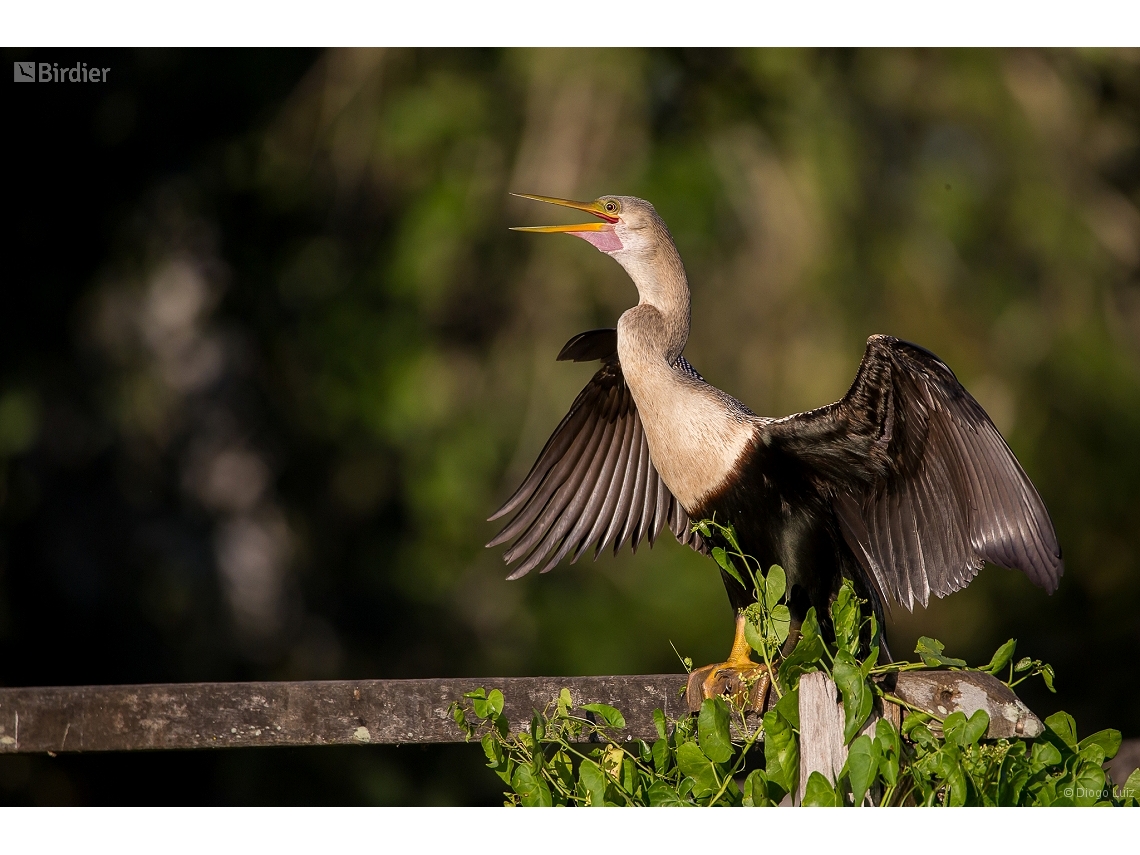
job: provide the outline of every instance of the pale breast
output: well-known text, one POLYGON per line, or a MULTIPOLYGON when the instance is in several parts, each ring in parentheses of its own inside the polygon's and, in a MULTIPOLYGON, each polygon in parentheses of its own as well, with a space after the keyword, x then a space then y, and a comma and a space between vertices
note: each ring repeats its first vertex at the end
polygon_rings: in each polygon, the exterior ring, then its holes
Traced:
POLYGON ((644 427, 653 463, 666 485, 687 511, 698 507, 702 501, 723 485, 757 431, 753 421, 731 406, 713 387, 685 376, 662 364, 658 370, 645 370, 645 366, 635 366, 632 373, 623 366, 644 427))

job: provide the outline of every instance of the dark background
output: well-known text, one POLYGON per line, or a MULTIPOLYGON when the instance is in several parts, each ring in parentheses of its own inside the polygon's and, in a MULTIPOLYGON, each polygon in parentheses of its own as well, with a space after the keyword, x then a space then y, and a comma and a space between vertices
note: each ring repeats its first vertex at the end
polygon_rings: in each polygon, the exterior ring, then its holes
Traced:
MULTIPOLYGON (((592 369, 552 362, 562 342, 581 329, 612 324, 635 296, 621 268, 578 241, 510 234, 507 225, 548 222, 551 210, 508 197, 510 191, 588 198, 626 192, 651 199, 672 228, 694 284, 694 332, 686 353, 704 375, 760 412, 779 415, 822 405, 846 391, 869 333, 895 333, 940 354, 992 415, 1045 498, 1066 555, 1066 576, 1051 599, 1017 574, 988 567, 967 591, 891 620, 892 647, 906 653, 920 633, 942 638, 951 654, 982 662, 1006 637, 1058 668, 1058 694, 1026 684, 1023 696, 1041 716, 1066 708, 1084 733, 1110 726, 1140 737, 1140 697, 1132 677, 1140 640, 1140 54, 1135 51, 435 51, 5 51, 5 59, 111 67, 107 84, 4 84, 8 205, 0 327, 0 684, 16 686, 220 680, 638 673, 679 670, 671 645, 700 663, 723 658, 732 625, 713 566, 673 543, 508 584, 485 518, 514 487, 592 369)), ((8 803, 496 803, 498 787, 476 748, 453 746, 0 758, 0 801, 8 803)))

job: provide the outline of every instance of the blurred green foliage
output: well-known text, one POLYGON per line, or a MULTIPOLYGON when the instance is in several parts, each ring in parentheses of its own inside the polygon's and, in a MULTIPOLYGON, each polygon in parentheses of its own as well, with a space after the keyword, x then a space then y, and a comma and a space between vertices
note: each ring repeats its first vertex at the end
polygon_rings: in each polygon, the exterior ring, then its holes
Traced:
MULTIPOLYGON (((580 241, 507 232, 552 215, 509 191, 588 199, 611 192, 652 200, 673 231, 692 281, 694 327, 686 355, 708 379, 765 415, 819 407, 844 393, 872 332, 906 337, 939 353, 990 413, 1046 500, 1066 556, 1066 576, 1052 599, 1018 575, 988 567, 969 589, 912 615, 896 608, 886 630, 899 650, 930 634, 976 660, 1010 635, 1057 667, 1059 697, 1027 696, 1042 717, 1063 706, 1093 729, 1111 725, 1140 736, 1140 695, 1119 669, 1140 654, 1140 60, 1136 51, 833 50, 326 51, 229 121, 220 119, 176 166, 154 164, 109 221, 92 269, 60 301, 70 324, 41 364, 13 358, 0 375, 0 645, 74 642, 75 624, 41 605, 56 596, 95 625, 123 628, 84 654, 0 674, 5 682, 636 673, 677 670, 672 644, 699 663, 721 659, 732 635, 729 611, 714 564, 671 542, 508 584, 499 556, 481 545, 498 530, 484 519, 515 486, 593 368, 553 362, 564 340, 587 327, 611 326, 636 295, 620 267, 580 241), (57 502, 57 470, 87 479, 57 502), (75 523, 93 502, 114 522, 75 523)), ((140 104, 149 75, 176 85, 200 65, 195 54, 140 54, 122 96, 140 104)), ((160 144, 169 136, 142 106, 106 146, 148 131, 160 144)), ((240 54, 252 82, 286 62, 279 53, 240 54)), ((444 801, 485 797, 445 787, 444 801)), ((390 790, 363 783, 342 798, 390 790)))

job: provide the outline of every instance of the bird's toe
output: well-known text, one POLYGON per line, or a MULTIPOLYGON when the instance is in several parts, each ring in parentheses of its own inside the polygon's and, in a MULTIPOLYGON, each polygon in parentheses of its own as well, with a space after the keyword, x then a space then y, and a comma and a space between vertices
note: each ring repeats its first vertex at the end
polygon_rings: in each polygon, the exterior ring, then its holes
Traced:
POLYGON ((686 691, 690 712, 699 712, 702 703, 706 698, 727 697, 742 703, 746 710, 763 713, 772 681, 767 666, 749 661, 745 662, 730 661, 706 666, 692 671, 689 676, 686 691))

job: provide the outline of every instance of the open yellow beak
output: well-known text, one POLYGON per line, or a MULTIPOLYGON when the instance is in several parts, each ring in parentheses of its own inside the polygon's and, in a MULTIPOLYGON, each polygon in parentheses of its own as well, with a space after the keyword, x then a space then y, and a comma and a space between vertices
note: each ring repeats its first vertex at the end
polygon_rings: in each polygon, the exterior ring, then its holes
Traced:
POLYGON ((601 202, 597 201, 585 203, 558 198, 536 195, 511 193, 516 197, 525 198, 571 208, 589 213, 605 221, 581 224, 523 227, 512 227, 512 230, 528 232, 545 233, 566 233, 603 231, 609 229, 613 223, 617 222, 618 218, 607 213, 601 202))

